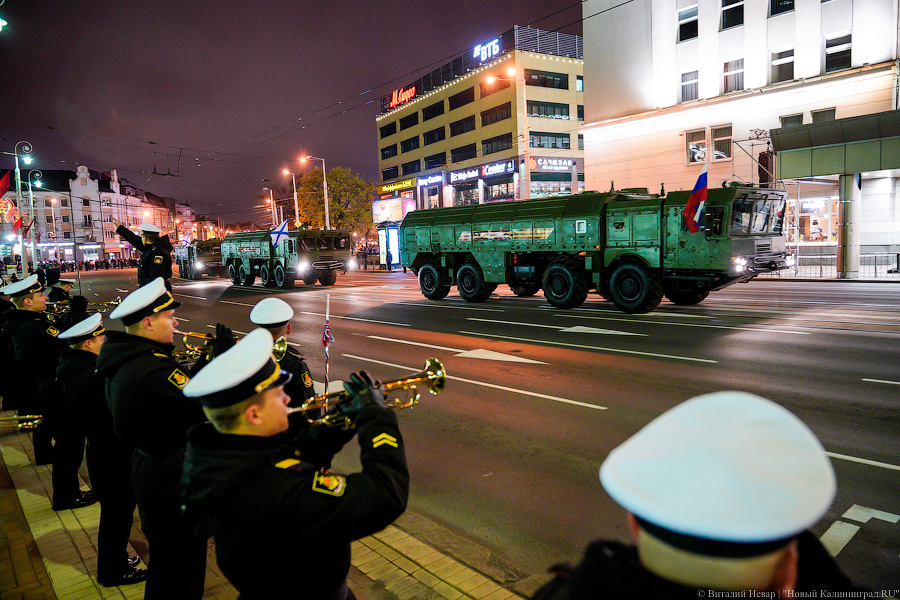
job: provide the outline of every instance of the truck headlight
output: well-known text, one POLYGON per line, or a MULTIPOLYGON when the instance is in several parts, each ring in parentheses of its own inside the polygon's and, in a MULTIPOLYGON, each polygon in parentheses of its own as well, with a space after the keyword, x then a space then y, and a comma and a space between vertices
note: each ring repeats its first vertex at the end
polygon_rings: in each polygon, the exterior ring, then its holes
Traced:
POLYGON ((297 272, 302 274, 303 273, 307 271, 308 267, 308 263, 304 261, 298 264, 297 268, 297 272))
POLYGON ((746 270, 747 263, 747 259, 743 257, 732 257, 731 259, 734 271, 739 273, 746 270))
POLYGON ((199 270, 203 270, 205 267, 205 266, 202 262, 198 261, 196 261, 194 265, 195 268, 199 270))
POLYGON ((794 266, 796 261, 795 256, 794 254, 788 254, 785 259, 785 265, 791 267, 789 266, 794 266))
POLYGON ((350 259, 345 263, 348 270, 355 270, 358 266, 357 261, 354 259, 350 259))

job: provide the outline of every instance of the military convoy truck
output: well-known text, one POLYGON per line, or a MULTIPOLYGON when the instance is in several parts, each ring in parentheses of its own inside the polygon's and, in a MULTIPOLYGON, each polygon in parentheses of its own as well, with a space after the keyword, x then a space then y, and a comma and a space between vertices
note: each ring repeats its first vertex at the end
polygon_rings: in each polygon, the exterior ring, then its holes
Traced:
POLYGON ((234 285, 252 286, 257 276, 265 287, 291 288, 298 277, 309 286, 318 282, 325 287, 336 283, 337 271, 345 269, 345 265, 351 258, 351 238, 349 232, 336 230, 296 230, 281 236, 277 246, 273 245, 270 231, 241 232, 227 235, 221 245, 222 261, 234 285))
POLYGON ((180 277, 192 280, 202 279, 202 275, 221 277, 227 275, 227 268, 223 265, 220 246, 221 240, 217 238, 203 241, 194 241, 190 244, 179 246, 174 249, 175 262, 178 267, 180 277))
POLYGON ((783 190, 731 186, 709 190, 698 233, 690 233, 682 213, 691 193, 675 192, 662 197, 644 192, 586 193, 572 196, 414 211, 407 214, 400 227, 401 263, 417 272, 420 290, 427 299, 442 300, 455 284, 461 297, 470 302, 484 302, 500 284, 506 284, 517 296, 532 296, 541 289, 547 301, 557 308, 575 308, 585 301, 590 290, 595 290, 627 314, 653 312, 664 296, 680 306, 701 303, 710 292, 791 266, 795 257, 787 252, 782 230, 787 195, 783 190))

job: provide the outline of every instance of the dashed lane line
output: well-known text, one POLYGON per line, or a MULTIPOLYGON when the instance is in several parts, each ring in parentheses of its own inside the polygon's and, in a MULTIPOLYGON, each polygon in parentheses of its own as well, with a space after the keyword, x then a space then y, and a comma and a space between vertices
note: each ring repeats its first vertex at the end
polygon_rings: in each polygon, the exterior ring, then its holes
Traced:
POLYGON ((900 385, 900 381, 881 380, 877 379, 862 378, 862 381, 873 383, 877 383, 893 385, 900 385))
MULTIPOLYGON (((764 332, 767 333, 778 333, 794 335, 811 335, 810 332, 795 331, 789 330, 770 328, 760 328, 716 325, 692 323, 685 323, 658 321, 641 320, 640 323, 686 327, 721 329, 764 332)), ((634 319, 628 319, 612 317, 562 314, 557 314, 554 316, 561 317, 600 320, 604 320, 635 323, 634 319)))
POLYGON ((882 468, 900 471, 900 465, 897 465, 870 460, 826 451, 826 455, 834 458, 882 468))

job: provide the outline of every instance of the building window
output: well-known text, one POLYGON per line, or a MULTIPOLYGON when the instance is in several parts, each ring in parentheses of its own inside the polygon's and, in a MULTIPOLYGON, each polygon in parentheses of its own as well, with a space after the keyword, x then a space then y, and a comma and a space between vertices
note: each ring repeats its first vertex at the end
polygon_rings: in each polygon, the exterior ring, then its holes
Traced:
POLYGON ((473 143, 457 148, 451 149, 451 161, 455 163, 475 158, 477 157, 477 145, 473 143))
POLYGON ((62 222, 64 223, 68 223, 69 221, 69 215, 62 215, 62 222))
POLYGON ((812 123, 820 123, 834 121, 836 117, 836 109, 834 108, 827 109, 811 111, 812 123))
POLYGON ((525 69, 525 73, 524 78, 527 85, 540 87, 569 90, 568 79, 568 75, 566 74, 525 69))
POLYGON ((53 219, 52 215, 46 215, 45 217, 45 221, 47 224, 51 224, 53 223, 53 219))
POLYGON ((61 198, 60 202, 62 207, 69 207, 69 202, 67 198, 61 198))
POLYGON ((402 141, 401 142, 401 152, 403 153, 411 151, 419 148, 419 137, 415 136, 402 141))
POLYGON ((507 101, 507 103, 494 107, 485 111, 481 112, 481 123, 482 127, 507 119, 511 117, 511 103, 507 101))
POLYGON ((799 126, 803 125, 803 114, 795 114, 797 115, 780 116, 781 127, 783 128, 799 126))
POLYGON ((497 79, 492 84, 480 83, 480 94, 481 98, 510 87, 511 83, 510 81, 497 79))
POLYGON ((570 134, 543 132, 530 132, 530 147, 541 148, 547 148, 570 149, 570 134))
POLYGON ((382 180, 388 180, 397 178, 399 174, 399 168, 396 166, 385 169, 382 170, 382 180))
POLYGON ((44 207, 47 208, 51 207, 51 203, 49 199, 45 198, 44 201, 44 207))
POLYGON ((770 12, 771 16, 773 16, 784 13, 789 12, 794 10, 794 0, 771 0, 770 5, 770 12))
POLYGON ((541 117, 563 119, 569 119, 569 104, 535 101, 527 101, 527 112, 529 117, 541 117))
POLYGON ((404 176, 416 173, 420 171, 420 162, 419 159, 402 164, 402 173, 404 176))
POLYGON ((482 141, 482 154, 486 155, 510 149, 512 148, 512 133, 508 133, 497 136, 482 141))
POLYGON ((392 122, 388 124, 380 127, 380 138, 387 137, 394 134, 397 130, 397 126, 396 122, 392 122))
POLYGON ((63 238, 66 239, 70 239, 71 237, 71 233, 69 232, 63 232, 63 238))
POLYGON ((771 82, 775 83, 792 80, 794 77, 794 49, 778 52, 773 52, 771 56, 771 82))
POLYGON ((699 130, 689 131, 685 133, 686 142, 687 162, 688 164, 704 162, 706 157, 706 132, 704 128, 699 130))
POLYGON ((83 218, 83 225, 86 227, 92 227, 93 225, 92 220, 92 216, 90 215, 84 215, 83 218))
POLYGON ((405 117, 404 117, 399 120, 400 126, 401 131, 409 128, 418 124, 419 120, 417 111, 405 117))
POLYGON ((710 131, 713 145, 713 161, 731 160, 732 156, 732 125, 723 125, 721 126, 710 127, 710 131))
POLYGON ((446 128, 442 126, 438 128, 424 133, 423 136, 424 145, 429 145, 444 140, 446 136, 446 128))
POLYGON ((577 74, 576 79, 576 92, 583 92, 583 76, 577 74))
POLYGON ((584 138, 583 134, 578 134, 578 149, 580 150, 584 150, 584 138))
POLYGON ((850 68, 851 64, 851 34, 838 37, 826 39, 825 46, 825 73, 833 72, 850 68))
POLYGON ((744 59, 739 59, 724 63, 724 93, 739 91, 744 89, 744 59))
POLYGON ((678 41, 681 42, 698 37, 698 6, 695 6, 679 11, 678 16, 678 41))
POLYGON ((431 105, 422 109, 422 118, 423 122, 429 120, 438 116, 444 113, 444 103, 442 99, 441 101, 431 105))
POLYGON ((476 129, 475 115, 470 116, 450 124, 450 129, 451 137, 459 135, 476 129))
POLYGON ((722 18, 721 29, 723 30, 738 26, 743 25, 744 21, 744 0, 722 0, 722 18))
POLYGON ((82 197, 83 206, 88 207, 90 206, 90 199, 86 197, 84 197, 83 199, 82 197))
POLYGON ((577 116, 578 120, 583 121, 584 119, 584 105, 577 105, 577 116))
POLYGON ((424 162, 425 170, 427 170, 446 165, 447 163, 446 156, 446 152, 442 152, 424 158, 424 162))
POLYGON ((102 200, 101 198, 101 206, 107 207, 111 207, 113 205, 112 204, 111 200, 107 198, 103 198, 102 200))
POLYGON ((474 101, 474 87, 471 87, 448 98, 449 108, 451 111, 474 101))
POLYGON ((397 155, 398 151, 396 143, 381 149, 381 158, 382 160, 390 158, 397 155))
POLYGON ((681 74, 681 102, 685 102, 698 99, 698 70, 681 74))

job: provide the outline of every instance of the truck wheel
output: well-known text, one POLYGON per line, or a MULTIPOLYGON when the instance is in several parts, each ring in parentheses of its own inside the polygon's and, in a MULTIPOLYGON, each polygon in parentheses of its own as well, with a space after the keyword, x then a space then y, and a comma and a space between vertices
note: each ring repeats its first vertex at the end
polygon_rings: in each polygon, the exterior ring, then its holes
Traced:
POLYGON ((335 284, 337 277, 337 271, 331 270, 326 271, 322 271, 319 276, 318 280, 322 286, 331 286, 335 284))
POLYGON ((533 296, 541 289, 540 285, 536 284, 528 284, 516 285, 510 284, 509 287, 512 292, 517 296, 522 297, 528 297, 533 296))
POLYGON ((248 273, 247 269, 242 264, 238 269, 238 274, 239 280, 241 285, 246 286, 252 286, 255 280, 255 275, 248 273))
POLYGON ((670 288, 665 291, 665 297, 675 304, 686 306, 699 304, 701 302, 709 295, 709 291, 701 291, 697 290, 689 291, 678 290, 674 288, 670 288))
POLYGON ((418 274, 418 279, 420 290, 425 298, 432 300, 441 300, 447 296, 451 287, 449 280, 445 271, 438 266, 432 263, 427 263, 420 268, 418 274))
POLYGON ((458 292, 462 298, 468 302, 478 303, 483 302, 489 298, 496 286, 491 287, 484 279, 483 273, 477 265, 471 264, 465 264, 458 270, 456 279, 458 292))
POLYGON ((318 280, 319 275, 317 271, 312 271, 303 276, 303 280, 305 284, 310 285, 315 284, 318 280))
POLYGON ((641 314, 653 311, 660 304, 663 293, 663 288, 658 276, 651 274, 647 269, 635 264, 628 263, 618 266, 613 272, 609 281, 609 293, 612 301, 620 310, 629 314, 641 314))
POLYGON ((294 287, 294 280, 292 277, 288 277, 283 265, 276 265, 274 272, 275 285, 279 288, 284 289, 288 289, 294 287))
POLYGON ((238 273, 236 268, 233 263, 228 266, 228 275, 232 284, 237 285, 240 283, 238 273))
POLYGON ((263 286, 268 287, 272 287, 275 285, 275 281, 269 265, 261 265, 260 270, 260 279, 263 286))
POLYGON ((567 258, 559 258, 554 261, 545 269, 542 282, 542 288, 545 297, 550 304, 558 308, 572 308, 577 307, 584 303, 588 292, 588 285, 582 269, 574 260, 567 258))

